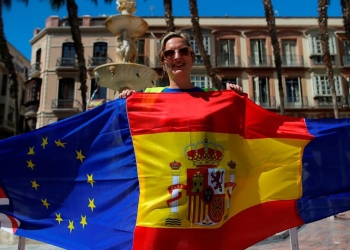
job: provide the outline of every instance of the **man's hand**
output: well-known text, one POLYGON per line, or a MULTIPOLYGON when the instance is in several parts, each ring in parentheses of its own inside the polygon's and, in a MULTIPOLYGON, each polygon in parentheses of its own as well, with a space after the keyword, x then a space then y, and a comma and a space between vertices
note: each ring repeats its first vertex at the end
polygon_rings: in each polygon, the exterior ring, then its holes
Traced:
POLYGON ((119 98, 125 99, 130 96, 137 91, 134 90, 126 89, 124 90, 119 94, 119 98))
POLYGON ((239 86, 235 84, 230 83, 226 83, 226 90, 232 90, 236 92, 236 93, 240 95, 243 94, 243 90, 242 87, 239 86))

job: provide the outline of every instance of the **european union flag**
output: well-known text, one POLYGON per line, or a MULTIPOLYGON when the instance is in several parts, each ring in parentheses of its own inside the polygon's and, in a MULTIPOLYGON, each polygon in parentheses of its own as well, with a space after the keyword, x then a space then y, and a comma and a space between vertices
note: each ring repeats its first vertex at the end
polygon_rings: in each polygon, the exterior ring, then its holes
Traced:
MULTIPOLYGON (((30 133, 0 141, 0 172, 1 180, 0 184, 4 192, 3 199, 8 200, 0 205, 0 213, 11 222, 7 226, 12 227, 15 234, 45 242, 65 248, 72 249, 131 249, 137 209, 138 192, 139 188, 135 163, 135 155, 133 149, 124 100, 117 100, 71 118, 47 126, 30 133)), ((6 226, 6 221, 2 221, 2 227, 6 226)))

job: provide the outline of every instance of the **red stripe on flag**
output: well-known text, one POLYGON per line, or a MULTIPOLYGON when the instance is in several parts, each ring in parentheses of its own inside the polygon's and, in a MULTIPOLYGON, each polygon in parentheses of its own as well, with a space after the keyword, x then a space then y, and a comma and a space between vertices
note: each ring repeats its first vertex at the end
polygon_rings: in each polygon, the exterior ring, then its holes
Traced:
POLYGON ((234 134, 238 134, 245 138, 253 139, 266 138, 278 138, 309 139, 314 138, 308 133, 306 125, 303 119, 283 116, 270 112, 253 103, 246 95, 240 96, 230 91, 217 92, 195 93, 168 94, 146 93, 136 93, 127 99, 127 108, 131 131, 132 135, 150 134, 168 132, 197 132, 201 131, 234 134))
POLYGON ((245 210, 228 220, 221 228, 213 229, 202 229, 162 228, 136 227, 134 235, 134 242, 133 249, 141 250, 146 249, 161 250, 165 249, 170 250, 217 249, 233 249, 237 250, 244 249, 252 245, 261 241, 274 234, 293 227, 303 224, 303 221, 299 218, 296 207, 295 200, 289 201, 277 201, 260 204, 245 210))

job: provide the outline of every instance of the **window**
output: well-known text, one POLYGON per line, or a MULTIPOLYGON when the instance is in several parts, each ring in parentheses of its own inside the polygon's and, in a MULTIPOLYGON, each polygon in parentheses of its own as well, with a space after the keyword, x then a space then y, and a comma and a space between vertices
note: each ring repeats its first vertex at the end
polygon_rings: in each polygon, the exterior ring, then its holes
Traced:
POLYGON ((59 84, 58 101, 58 107, 61 108, 66 108, 71 107, 73 106, 74 94, 74 90, 75 80, 71 78, 63 78, 59 80, 59 84))
POLYGON ((136 42, 137 54, 137 56, 138 54, 136 63, 144 65, 146 65, 145 54, 145 40, 137 40, 136 42))
POLYGON ((0 120, 4 119, 5 109, 5 104, 1 103, 0 106, 0 120))
POLYGON ((6 96, 7 88, 8 77, 7 75, 3 75, 1 89, 1 96, 6 96))
POLYGON ((203 88, 212 88, 211 82, 210 81, 208 77, 206 76, 191 76, 191 80, 192 84, 198 87, 203 88))
POLYGON ((14 109, 13 107, 9 107, 9 112, 7 116, 7 121, 11 123, 13 123, 14 109))
POLYGON ((107 89, 106 87, 102 87, 98 85, 97 84, 94 78, 92 79, 91 80, 91 93, 90 91, 91 100, 102 99, 106 99, 107 97, 107 89))
POLYGON ((219 40, 219 54, 217 60, 218 66, 226 66, 235 65, 236 62, 235 57, 235 40, 219 40))
POLYGON ((31 83, 26 85, 25 92, 24 104, 25 103, 26 103, 30 102, 35 101, 36 97, 36 83, 34 82, 31 83))
POLYGON ((297 41, 295 40, 282 40, 282 61, 283 65, 295 65, 298 63, 297 50, 297 41))
POLYGON ((265 106, 269 106, 270 101, 269 86, 269 78, 261 78, 257 77, 253 79, 254 83, 254 100, 258 105, 265 106))
POLYGON ((41 61, 41 48, 37 50, 36 53, 36 58, 35 62, 38 63, 42 62, 41 61))
POLYGON ((300 78, 287 78, 285 79, 286 91, 286 101, 287 105, 292 104, 301 103, 301 96, 302 98, 301 91, 301 87, 300 78))
POLYGON ((221 89, 224 90, 226 89, 226 83, 232 83, 237 85, 239 82, 239 78, 234 78, 228 79, 230 78, 222 78, 221 81, 221 89))
MULTIPOLYGON (((314 35, 309 37, 309 40, 310 54, 313 55, 315 54, 322 55, 322 48, 321 41, 319 33, 318 35, 314 35)), ((329 48, 330 54, 334 55, 337 53, 336 46, 336 41, 335 37, 331 35, 330 37, 329 35, 329 48)))
POLYGON ((62 58, 61 65, 64 66, 73 66, 75 63, 75 53, 74 44, 72 43, 64 43, 62 49, 62 58))
POLYGON ((347 41, 345 40, 343 40, 344 54, 344 55, 349 56, 350 56, 350 47, 347 41))
POLYGON ((266 43, 265 39, 251 39, 250 42, 251 52, 250 65, 267 65, 266 45, 266 43))
MULTIPOLYGON (((331 93, 328 81, 328 77, 326 76, 313 76, 313 82, 315 95, 322 96, 329 96, 332 94, 331 93)), ((336 95, 342 95, 341 81, 341 77, 339 76, 334 76, 334 82, 336 95)))
POLYGON ((93 54, 93 65, 95 66, 107 63, 106 58, 107 60, 107 43, 103 42, 96 42, 98 43, 94 43, 93 54))
MULTIPOLYGON (((203 60, 200 54, 200 52, 198 46, 195 41, 195 39, 193 35, 191 35, 190 38, 190 44, 195 54, 195 64, 203 64, 203 60)), ((203 35, 203 43, 205 50, 206 51, 208 56, 210 55, 210 37, 208 36, 203 35)))
POLYGON ((344 50, 343 63, 345 65, 350 65, 350 47, 349 43, 345 40, 343 40, 343 46, 344 50))

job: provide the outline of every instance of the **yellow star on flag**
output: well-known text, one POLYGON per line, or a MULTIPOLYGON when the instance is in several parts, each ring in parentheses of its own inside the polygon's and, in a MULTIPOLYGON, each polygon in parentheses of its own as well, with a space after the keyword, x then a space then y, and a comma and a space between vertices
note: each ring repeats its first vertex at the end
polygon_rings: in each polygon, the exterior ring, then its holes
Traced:
POLYGON ((56 219, 54 220, 58 221, 59 225, 63 220, 61 217, 61 215, 56 213, 56 219))
POLYGON ((67 143, 64 143, 59 140, 57 142, 55 139, 55 143, 57 147, 61 147, 65 148, 65 144, 67 143))
POLYGON ((33 147, 29 147, 29 151, 27 155, 35 155, 34 149, 34 145, 33 147))
POLYGON ((86 224, 87 226, 86 216, 82 216, 81 214, 81 219, 80 224, 82 224, 83 229, 86 224))
POLYGON ((90 183, 93 188, 93 184, 95 181, 93 179, 93 174, 89 175, 87 173, 87 179, 88 177, 87 183, 90 183))
POLYGON ((79 159, 82 163, 83 161, 83 159, 86 158, 82 153, 82 150, 78 151, 76 151, 77 155, 77 158, 75 159, 79 159))
POLYGON ((31 161, 33 160, 28 160, 30 161, 27 161, 28 166, 27 167, 32 169, 33 171, 34 169, 35 164, 31 161))
POLYGON ((47 199, 42 200, 44 199, 41 199, 41 200, 43 204, 43 206, 45 206, 48 210, 49 205, 50 205, 47 201, 47 199))
POLYGON ((42 142, 41 146, 42 146, 44 150, 45 148, 45 146, 48 145, 48 137, 44 138, 42 138, 42 142))
POLYGON ((74 221, 70 221, 69 219, 69 224, 68 228, 70 229, 70 234, 74 228, 75 230, 74 225, 74 221))
POLYGON ((32 181, 31 180, 32 186, 33 188, 37 190, 37 188, 41 185, 37 184, 36 180, 32 181))
POLYGON ((89 203, 88 207, 90 207, 93 212, 94 207, 95 208, 96 208, 94 204, 94 199, 91 199, 87 198, 89 199, 89 203))

